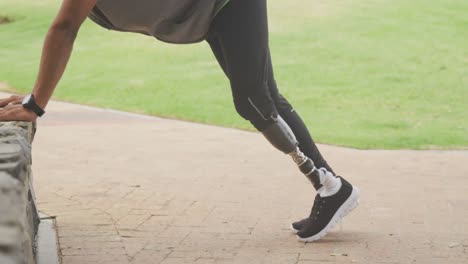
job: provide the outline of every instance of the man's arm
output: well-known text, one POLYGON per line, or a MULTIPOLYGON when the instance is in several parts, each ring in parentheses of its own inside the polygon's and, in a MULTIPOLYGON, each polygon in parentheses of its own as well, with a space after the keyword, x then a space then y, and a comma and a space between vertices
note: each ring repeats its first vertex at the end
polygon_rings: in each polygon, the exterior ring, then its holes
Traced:
MULTIPOLYGON (((70 57, 74 41, 83 22, 96 4, 97 0, 63 0, 60 10, 49 29, 45 39, 38 75, 32 92, 36 100, 36 102, 41 108, 45 108, 57 84, 62 76, 70 57)), ((0 112, 0 121, 13 120, 19 120, 34 121, 37 116, 31 111, 23 108, 20 104, 22 97, 14 96, 0 101, 0 107, 4 107, 0 112)))

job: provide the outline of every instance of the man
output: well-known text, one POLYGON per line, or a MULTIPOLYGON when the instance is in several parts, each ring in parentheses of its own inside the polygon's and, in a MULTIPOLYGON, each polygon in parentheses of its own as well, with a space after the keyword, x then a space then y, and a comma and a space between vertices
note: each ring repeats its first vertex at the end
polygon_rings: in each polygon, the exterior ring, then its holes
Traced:
POLYGON ((31 95, 25 97, 15 96, 0 101, 0 120, 18 120, 35 121, 37 117, 44 114, 44 109, 63 73, 69 59, 74 41, 81 25, 88 16, 96 23, 108 29, 129 32, 136 32, 152 36, 164 41, 174 43, 190 43, 207 40, 222 69, 230 81, 235 107, 238 113, 260 131, 273 146, 291 157, 301 171, 312 183, 317 192, 311 213, 308 217, 292 224, 292 228, 300 241, 309 242, 320 239, 329 232, 338 221, 358 205, 359 191, 341 177, 337 176, 321 155, 299 115, 279 92, 274 77, 268 41, 268 29, 266 0, 139 0, 135 1, 121 0, 63 0, 61 8, 50 28, 45 40, 38 76, 31 95))

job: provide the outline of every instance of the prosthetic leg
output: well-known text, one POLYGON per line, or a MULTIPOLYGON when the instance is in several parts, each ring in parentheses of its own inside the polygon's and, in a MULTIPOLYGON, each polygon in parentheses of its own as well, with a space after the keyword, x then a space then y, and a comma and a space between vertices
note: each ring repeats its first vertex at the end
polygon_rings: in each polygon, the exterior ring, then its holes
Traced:
POLYGON ((318 169, 312 160, 302 153, 298 146, 297 139, 286 122, 278 115, 272 124, 261 132, 273 146, 284 153, 289 155, 297 165, 302 173, 311 181, 318 193, 315 198, 313 206, 309 217, 293 223, 291 227, 300 242, 310 242, 318 240, 324 236, 346 215, 358 205, 359 197, 359 190, 340 177, 336 177, 331 173, 322 168, 318 169))

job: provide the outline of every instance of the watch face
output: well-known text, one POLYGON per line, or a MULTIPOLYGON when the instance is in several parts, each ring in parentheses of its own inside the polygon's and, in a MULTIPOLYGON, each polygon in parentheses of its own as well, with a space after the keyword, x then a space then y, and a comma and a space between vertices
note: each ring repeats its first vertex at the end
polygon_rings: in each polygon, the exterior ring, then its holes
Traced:
POLYGON ((22 104, 24 104, 28 103, 31 97, 31 94, 30 94, 25 97, 24 98, 22 102, 22 104))

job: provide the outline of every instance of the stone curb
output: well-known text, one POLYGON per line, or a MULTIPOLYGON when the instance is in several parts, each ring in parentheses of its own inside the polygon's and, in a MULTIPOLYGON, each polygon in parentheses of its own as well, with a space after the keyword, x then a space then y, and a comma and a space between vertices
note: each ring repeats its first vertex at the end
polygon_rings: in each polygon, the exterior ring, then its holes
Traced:
POLYGON ((35 133, 36 127, 35 123, 27 122, 0 122, 0 263, 5 264, 26 264, 35 263, 35 252, 34 247, 39 221, 38 213, 35 204, 35 198, 34 191, 32 187, 31 158, 31 144, 35 133))
POLYGON ((40 222, 37 233, 36 246, 36 264, 59 264, 61 263, 59 246, 57 230, 55 217, 51 217, 46 215, 42 213, 39 213, 40 217, 40 222))

